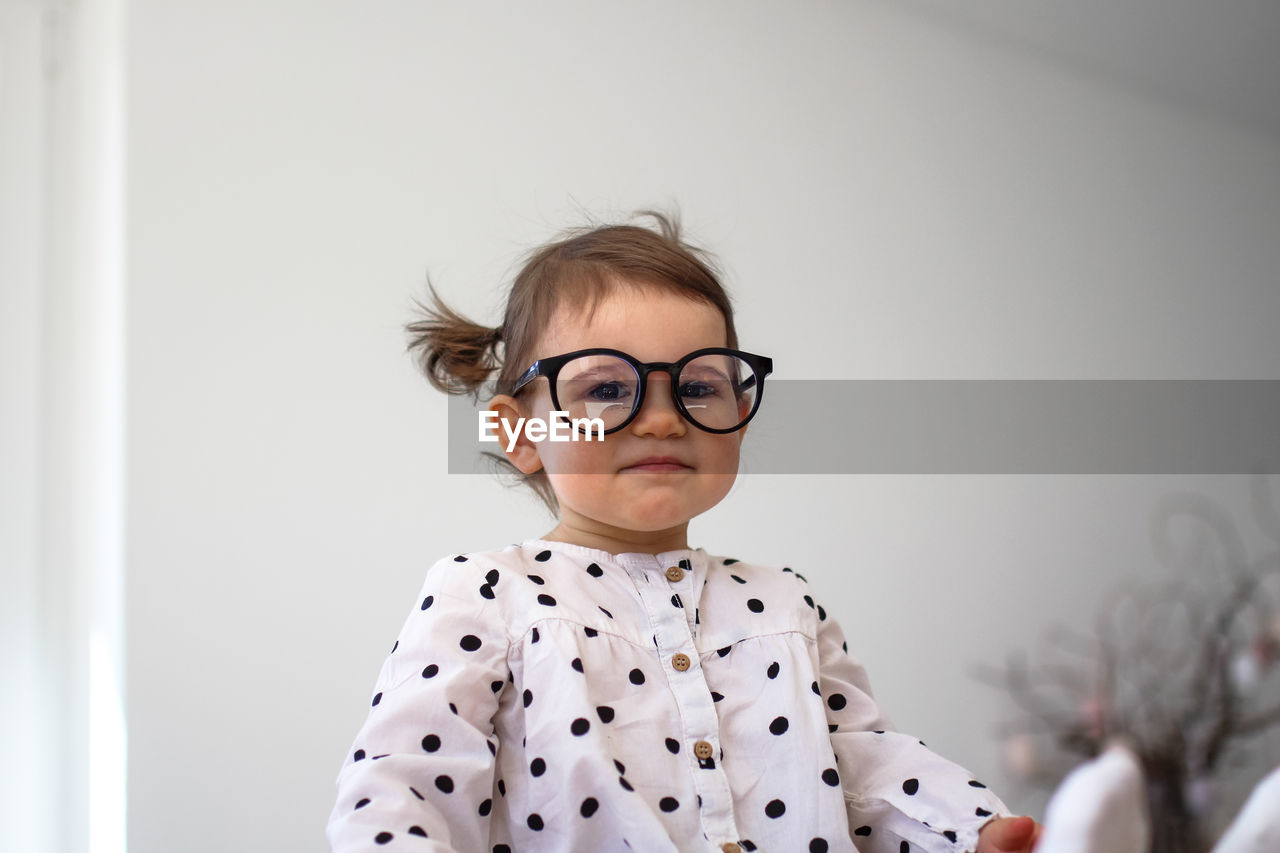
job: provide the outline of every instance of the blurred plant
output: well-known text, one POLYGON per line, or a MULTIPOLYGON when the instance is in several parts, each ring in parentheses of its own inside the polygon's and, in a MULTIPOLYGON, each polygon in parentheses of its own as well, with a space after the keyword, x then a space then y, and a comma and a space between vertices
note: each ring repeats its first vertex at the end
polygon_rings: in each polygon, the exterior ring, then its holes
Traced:
POLYGON ((986 667, 977 676, 1007 690, 1022 714, 1007 730, 1003 743, 1005 769, 1028 783, 1054 788, 1074 765, 1099 754, 1113 738, 1124 739, 1143 761, 1152 827, 1152 853, 1200 853, 1206 848, 1206 825, 1231 754, 1244 740, 1280 723, 1279 679, 1270 678, 1280 669, 1280 519, 1265 476, 1253 479, 1252 504, 1258 527, 1278 548, 1250 560, 1233 522, 1215 503, 1197 495, 1167 497, 1154 512, 1150 530, 1156 554, 1164 565, 1189 569, 1182 576, 1161 582, 1129 582, 1096 616, 1093 637, 1062 626, 1049 632, 1044 659, 1033 665, 1024 651, 1011 656, 1004 668, 986 667), (1185 524, 1192 533, 1190 544, 1180 545, 1175 530, 1185 524))

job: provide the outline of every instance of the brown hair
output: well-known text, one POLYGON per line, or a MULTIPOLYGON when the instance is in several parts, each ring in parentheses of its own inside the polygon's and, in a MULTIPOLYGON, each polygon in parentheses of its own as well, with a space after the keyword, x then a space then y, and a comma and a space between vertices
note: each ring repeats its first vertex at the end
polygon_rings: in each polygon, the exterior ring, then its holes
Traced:
MULTIPOLYGON (((496 393, 509 393, 516 379, 529 365, 531 352, 545 326, 561 305, 578 306, 590 314, 601 299, 618 286, 643 286, 676 293, 717 308, 724 317, 727 347, 738 347, 730 300, 718 277, 710 254, 683 241, 678 216, 655 211, 641 211, 637 215, 653 219, 655 229, 628 224, 591 226, 566 232, 555 241, 532 251, 510 286, 502 325, 492 329, 473 322, 447 306, 428 282, 428 303, 417 302, 421 317, 405 326, 411 337, 408 348, 433 386, 449 394, 469 394, 477 399, 496 372, 496 393)), ((523 475, 504 458, 493 453, 490 457, 529 485, 554 513, 558 505, 544 471, 523 475)))

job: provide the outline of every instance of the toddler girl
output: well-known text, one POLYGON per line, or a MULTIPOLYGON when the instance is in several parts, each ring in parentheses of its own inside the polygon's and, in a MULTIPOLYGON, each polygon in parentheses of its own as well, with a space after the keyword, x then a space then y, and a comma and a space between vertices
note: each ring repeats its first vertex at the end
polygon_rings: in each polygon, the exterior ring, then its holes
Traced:
POLYGON ((681 241, 673 221, 655 213, 656 230, 626 224, 577 232, 534 253, 513 283, 503 323, 495 330, 472 324, 434 299, 412 343, 431 382, 450 393, 476 393, 497 372, 491 409, 506 424, 501 445, 509 462, 558 514, 559 523, 543 537, 500 549, 449 554, 427 571, 424 587, 379 674, 370 710, 340 773, 327 833, 335 851, 721 851, 876 851, 1028 851, 1039 828, 1028 818, 1007 818, 1004 804, 969 774, 893 728, 873 701, 866 675, 801 574, 689 548, 687 524, 724 498, 734 481, 747 424, 761 403, 770 359, 739 350, 728 298, 704 256, 681 241), (551 420, 553 411, 597 422, 591 441, 537 441, 514 427, 519 417, 551 420))

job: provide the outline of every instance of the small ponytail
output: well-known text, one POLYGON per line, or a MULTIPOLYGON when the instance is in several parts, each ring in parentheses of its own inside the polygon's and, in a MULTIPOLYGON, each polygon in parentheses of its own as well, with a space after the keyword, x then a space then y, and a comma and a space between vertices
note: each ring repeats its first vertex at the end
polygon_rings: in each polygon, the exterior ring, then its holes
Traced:
POLYGON ((469 394, 477 398, 485 384, 501 364, 499 349, 502 343, 502 327, 491 328, 477 324, 447 306, 428 281, 429 300, 427 304, 415 300, 421 317, 405 326, 411 337, 407 349, 411 352, 425 376, 434 387, 449 394, 469 394))

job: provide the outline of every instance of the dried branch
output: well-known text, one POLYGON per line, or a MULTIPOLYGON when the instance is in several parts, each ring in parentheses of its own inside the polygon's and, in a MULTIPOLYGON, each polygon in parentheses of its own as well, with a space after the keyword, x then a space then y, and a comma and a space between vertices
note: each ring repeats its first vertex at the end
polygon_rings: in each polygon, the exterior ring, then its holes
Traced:
POLYGON ((1253 734, 1280 723, 1280 703, 1263 711, 1257 712, 1241 718, 1236 724, 1235 733, 1242 736, 1253 734))
MULTIPOLYGON (((1045 632, 1051 655, 1033 668, 1025 653, 1011 654, 1004 667, 980 666, 973 673, 984 682, 1002 687, 1022 714, 1019 724, 1005 727, 1005 737, 1035 737, 1037 742, 1051 741, 1055 752, 1045 757, 1035 753, 1023 780, 1036 784, 1071 768, 1072 758, 1096 756, 1110 737, 1121 734, 1134 747, 1145 768, 1154 806, 1184 821, 1193 820, 1196 805, 1185 800, 1188 783, 1207 779, 1230 764, 1233 745, 1243 738, 1280 724, 1280 701, 1250 712, 1255 688, 1268 671, 1280 669, 1280 547, 1249 562, 1242 539, 1226 513, 1202 496, 1180 495, 1165 499, 1153 514, 1151 533, 1154 550, 1169 568, 1184 567, 1184 575, 1156 583, 1129 582, 1099 609, 1091 635, 1057 624, 1045 632), (1174 534, 1190 529, 1192 540, 1174 534)), ((1257 479, 1253 493, 1255 514, 1269 539, 1280 544, 1280 521, 1271 492, 1257 479)))

